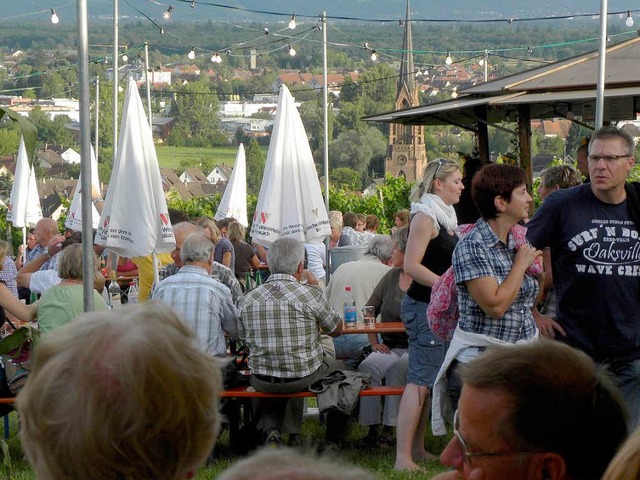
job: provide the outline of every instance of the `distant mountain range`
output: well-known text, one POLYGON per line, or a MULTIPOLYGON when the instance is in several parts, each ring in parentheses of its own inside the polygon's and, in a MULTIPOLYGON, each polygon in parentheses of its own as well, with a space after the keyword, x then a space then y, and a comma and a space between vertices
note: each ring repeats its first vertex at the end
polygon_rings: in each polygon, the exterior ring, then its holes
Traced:
MULTIPOLYGON (((194 0, 195 9, 190 8, 192 0, 163 0, 159 2, 144 0, 128 0, 130 4, 160 22, 166 5, 171 5, 173 18, 178 21, 197 20, 205 21, 209 19, 262 20, 271 16, 265 12, 290 13, 305 16, 316 16, 325 10, 330 17, 352 17, 372 19, 399 19, 403 17, 406 7, 406 0, 271 0, 267 3, 262 0, 215 1, 209 0, 194 0), (259 11, 265 13, 248 13, 245 9, 259 11), (229 7, 212 6, 213 3, 229 7)), ((540 17, 599 12, 600 0, 539 0, 534 2, 521 0, 414 0, 410 3, 413 18, 432 19, 472 19, 540 17)), ((44 9, 42 0, 28 0, 14 1, 4 0, 0 21, 48 21, 50 15, 48 11, 49 7, 56 8, 61 20, 75 19, 77 1, 52 1, 44 9)), ((90 18, 112 19, 114 0, 87 0, 90 18)), ((120 16, 127 18, 142 17, 123 0, 119 0, 120 16)), ((629 0, 609 0, 609 11, 620 11, 629 9, 629 0)), ((275 20, 283 21, 282 17, 271 17, 275 20)))

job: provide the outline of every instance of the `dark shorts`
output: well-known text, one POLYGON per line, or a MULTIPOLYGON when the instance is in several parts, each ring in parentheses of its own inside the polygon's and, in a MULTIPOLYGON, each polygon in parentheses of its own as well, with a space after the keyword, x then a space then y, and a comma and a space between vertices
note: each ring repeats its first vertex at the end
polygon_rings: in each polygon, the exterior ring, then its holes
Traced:
POLYGON ((404 323, 408 337, 409 365, 409 370, 407 378, 408 383, 432 388, 438 373, 443 362, 447 347, 446 343, 432 333, 427 322, 426 311, 428 303, 415 300, 405 294, 401 306, 401 317, 404 323))

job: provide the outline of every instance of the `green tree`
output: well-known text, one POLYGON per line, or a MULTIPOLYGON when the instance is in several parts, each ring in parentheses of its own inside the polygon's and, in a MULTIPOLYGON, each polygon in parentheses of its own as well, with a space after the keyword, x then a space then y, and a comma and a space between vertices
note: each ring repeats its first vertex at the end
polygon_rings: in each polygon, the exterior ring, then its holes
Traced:
POLYGON ((566 140, 566 150, 567 154, 571 156, 575 159, 577 150, 581 145, 583 141, 586 137, 591 135, 593 131, 581 125, 572 122, 569 129, 566 140))
POLYGON ((180 146, 205 147, 220 143, 220 132, 218 128, 218 119, 217 114, 219 102, 216 94, 211 91, 208 84, 202 81, 185 84, 173 104, 171 112, 174 119, 174 125, 167 141, 168 145, 180 146))
POLYGON ((0 155, 5 155, 17 153, 19 146, 21 135, 19 127, 13 122, 8 122, 7 128, 0 128, 0 155))
POLYGON ((246 148, 245 154, 246 156, 247 178, 247 192, 257 196, 260 190, 266 162, 266 158, 262 149, 255 138, 252 138, 246 148))
POLYGON ((362 185, 362 176, 358 172, 348 168, 341 167, 330 170, 330 184, 336 188, 339 188, 347 190, 356 191, 360 190, 362 185))
POLYGON ((366 171, 372 159, 386 155, 387 144, 387 140, 381 132, 373 127, 368 127, 362 133, 356 130, 347 131, 340 134, 337 139, 330 143, 329 148, 329 159, 331 168, 344 167, 357 171, 362 176, 366 171))

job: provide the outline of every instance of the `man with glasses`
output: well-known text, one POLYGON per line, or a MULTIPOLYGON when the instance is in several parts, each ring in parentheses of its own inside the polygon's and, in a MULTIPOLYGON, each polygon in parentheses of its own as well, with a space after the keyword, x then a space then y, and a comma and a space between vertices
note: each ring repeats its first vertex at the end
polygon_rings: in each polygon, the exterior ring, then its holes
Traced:
POLYGON ((609 462, 627 434, 625 410, 620 394, 605 372, 583 353, 558 342, 541 340, 529 344, 493 347, 472 362, 463 365, 459 371, 463 386, 458 408, 454 415, 454 435, 441 455, 442 463, 456 470, 435 477, 440 480, 448 479, 519 480, 537 479, 544 480, 592 480, 600 479, 609 462))
POLYGON ((630 427, 637 427, 640 416, 640 345, 638 334, 640 330, 640 207, 637 185, 626 182, 634 163, 635 140, 626 133, 612 126, 606 126, 595 132, 589 141, 588 158, 590 183, 556 192, 549 196, 527 225, 528 229, 527 239, 538 249, 550 247, 554 288, 556 292, 557 316, 555 325, 548 317, 537 315, 536 320, 541 334, 557 338, 586 352, 597 362, 609 364, 630 410, 630 427), (566 331, 566 336, 557 335, 557 323, 566 331))

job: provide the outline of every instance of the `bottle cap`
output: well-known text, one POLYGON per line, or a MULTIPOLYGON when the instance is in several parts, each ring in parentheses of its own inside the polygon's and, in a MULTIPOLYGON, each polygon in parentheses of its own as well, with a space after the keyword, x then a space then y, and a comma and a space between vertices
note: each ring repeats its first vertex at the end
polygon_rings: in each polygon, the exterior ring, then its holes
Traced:
POLYGON ((345 291, 351 291, 351 286, 346 286, 345 289, 345 291))

